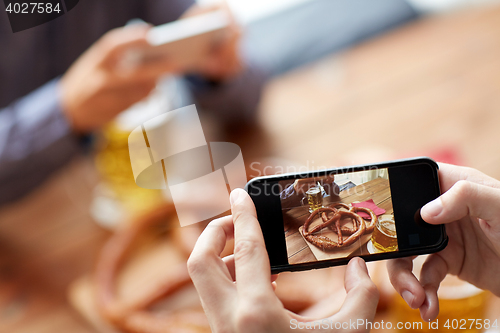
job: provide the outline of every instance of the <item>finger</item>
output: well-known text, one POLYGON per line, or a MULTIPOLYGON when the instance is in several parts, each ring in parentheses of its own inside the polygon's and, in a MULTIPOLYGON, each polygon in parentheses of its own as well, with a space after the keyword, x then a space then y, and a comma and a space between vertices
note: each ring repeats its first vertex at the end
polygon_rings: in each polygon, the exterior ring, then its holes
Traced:
POLYGON ((363 320, 364 322, 368 321, 373 322, 379 298, 379 293, 377 288, 369 276, 365 262, 360 258, 356 257, 351 259, 347 267, 345 275, 345 288, 347 293, 346 298, 338 314, 337 314, 332 317, 341 317, 345 321, 349 322, 349 320, 355 321, 357 322, 363 320))
POLYGON ((119 73, 123 78, 137 80, 157 79, 158 78, 166 73, 176 74, 180 72, 180 68, 167 57, 163 55, 150 55, 145 51, 137 50, 137 59, 134 60, 122 69, 119 73))
POLYGON ((421 210, 422 217, 427 223, 436 224, 449 223, 460 219, 469 215, 473 217, 484 219, 487 223, 497 219, 496 207, 500 199, 500 190, 468 181, 461 180, 456 183, 446 192, 436 199, 425 205, 421 210))
MULTIPOLYGON (((236 276, 234 268, 234 254, 230 254, 230 255, 224 257, 222 260, 226 265, 227 269, 233 280, 234 281, 236 281, 236 276)), ((276 280, 279 276, 277 274, 273 274, 272 276, 271 274, 271 283, 273 283, 273 287, 276 291, 276 280)))
POLYGON ((466 180, 466 173, 462 171, 462 167, 448 164, 444 163, 438 163, 439 167, 439 176, 440 184, 442 192, 449 190, 455 183, 461 180, 466 180))
POLYGON ((95 50, 101 55, 102 64, 107 65, 114 65, 118 57, 122 56, 126 50, 145 48, 149 45, 146 39, 147 32, 148 32, 151 26, 143 24, 134 25, 111 30, 98 40, 95 50))
MULTIPOLYGON (((222 259, 226 266, 234 282, 235 281, 236 281, 235 269, 234 254, 232 254, 222 258, 222 259)), ((277 285, 276 281, 278 277, 278 275, 277 274, 273 274, 272 276, 271 274, 271 282, 273 285, 274 290, 275 290, 277 285)))
POLYGON ((472 168, 453 165, 448 164, 444 163, 439 163, 439 173, 441 189, 443 192, 448 190, 457 182, 461 180, 466 180, 475 183, 485 185, 491 187, 500 188, 500 182, 497 180, 483 173, 476 169, 472 168))
POLYGON ((412 272, 413 264, 412 258, 406 257, 408 258, 400 258, 387 261, 387 267, 390 280, 395 289, 412 309, 420 308, 422 306, 426 298, 424 289, 412 272))
POLYGON ((112 30, 105 35, 99 40, 97 49, 101 58, 101 64, 107 68, 116 70, 118 76, 122 78, 141 80, 156 78, 167 72, 176 72, 178 69, 167 57, 149 52, 152 48, 146 38, 148 32, 150 28, 147 24, 142 25, 129 26, 112 30))
POLYGON ((439 305, 437 291, 441 282, 446 276, 448 272, 448 267, 446 261, 438 254, 433 254, 428 256, 422 267, 420 275, 420 283, 423 287, 425 291, 425 301, 420 307, 420 311, 422 319, 428 321, 434 320, 437 316, 439 312, 439 305))
POLYGON ((238 293, 245 298, 252 299, 274 295, 270 281, 271 281, 270 265, 261 229, 256 215, 256 211, 252 200, 245 190, 240 189, 236 189, 232 191, 230 198, 234 226, 235 248, 234 246, 235 267, 238 293))
POLYGON ((220 254, 224 248, 226 241, 233 236, 233 228, 232 219, 229 215, 228 216, 212 221, 205 229, 198 239, 189 259, 187 264, 189 273, 198 292, 202 301, 211 307, 218 308, 222 304, 227 295, 234 287, 231 276, 225 264, 220 257, 220 254))
POLYGON ((235 269, 234 254, 232 254, 222 258, 222 259, 224 263, 225 263, 229 273, 233 281, 236 281, 235 269))
POLYGON ((189 273, 200 298, 203 307, 212 328, 217 329, 221 327, 227 326, 227 318, 231 317, 233 309, 235 308, 237 299, 236 294, 236 289, 227 268, 220 255, 224 248, 227 240, 233 237, 234 230, 231 216, 228 216, 212 221, 205 229, 198 239, 187 264, 189 273))

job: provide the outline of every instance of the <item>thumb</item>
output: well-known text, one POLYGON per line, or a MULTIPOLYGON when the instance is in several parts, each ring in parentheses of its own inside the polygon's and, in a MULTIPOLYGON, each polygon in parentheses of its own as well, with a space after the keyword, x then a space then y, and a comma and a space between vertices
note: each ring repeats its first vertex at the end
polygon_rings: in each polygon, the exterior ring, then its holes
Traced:
POLYGON ((235 276, 236 275, 238 293, 250 299, 256 297, 266 297, 274 294, 271 282, 271 275, 270 264, 263 236, 257 216, 254 204, 247 192, 241 189, 236 189, 231 192, 230 198, 232 215, 234 226, 234 239, 235 243, 234 248, 235 276))
POLYGON ((363 328, 367 321, 373 322, 379 298, 379 293, 377 287, 370 278, 368 272, 365 262, 360 258, 357 257, 350 260, 345 275, 345 287, 347 294, 341 309, 335 317, 340 316, 343 321, 361 323, 362 322, 363 328))
POLYGON ((150 26, 146 24, 134 24, 136 25, 127 26, 111 30, 101 37, 97 43, 97 51, 101 58, 101 63, 105 65, 112 65, 119 58, 126 56, 128 51, 129 56, 136 54, 130 52, 136 51, 142 48, 148 47, 149 45, 146 39, 146 35, 150 28, 150 26))
POLYGON ((425 205, 421 210, 421 216, 427 222, 433 224, 440 224, 453 222, 467 216, 482 219, 492 226, 498 224, 498 204, 500 201, 500 190, 483 185, 463 180, 457 182, 446 192, 436 199, 425 205))

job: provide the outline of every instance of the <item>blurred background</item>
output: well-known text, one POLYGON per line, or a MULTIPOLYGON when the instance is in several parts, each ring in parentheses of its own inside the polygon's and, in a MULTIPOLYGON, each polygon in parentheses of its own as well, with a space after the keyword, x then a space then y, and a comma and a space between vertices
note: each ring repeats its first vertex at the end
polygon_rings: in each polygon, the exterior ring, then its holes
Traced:
MULTIPOLYGON (((378 0, 374 1, 302 0, 258 1, 228 0, 229 7, 240 30, 238 49, 244 67, 258 82, 257 92, 251 92, 255 80, 241 82, 239 94, 251 94, 255 110, 241 112, 242 116, 228 116, 227 110, 210 111, 214 104, 231 105, 234 95, 218 94, 221 83, 211 78, 200 84, 215 87, 212 92, 199 94, 197 78, 164 78, 149 97, 171 110, 194 101, 199 109, 207 141, 224 140, 240 144, 249 178, 277 172, 289 166, 318 169, 426 155, 438 161, 474 167, 493 177, 500 179, 500 7, 500 1, 444 0, 378 0), (171 95, 167 104, 161 104, 162 91, 171 95), (204 94, 217 95, 218 103, 210 103, 204 94)), ((170 275, 182 266, 202 226, 177 228, 168 195, 158 190, 146 190, 136 187, 128 158, 127 139, 136 122, 129 123, 129 117, 121 115, 92 133, 92 143, 43 177, 22 194, 4 202, 0 209, 0 332, 157 332, 147 325, 140 330, 115 313, 165 312, 168 320, 179 322, 201 321, 193 330, 207 331, 202 312, 192 288, 184 291, 183 302, 165 286, 170 275), (112 301, 99 299, 108 294, 112 301)), ((313 272, 283 274, 278 281, 278 294, 288 309, 313 316, 321 316, 338 310, 343 296, 343 268, 331 268, 313 272)), ((38 76, 31 81, 20 71, 8 70, 6 61, 21 56, 18 46, 29 41, 31 32, 11 33, 5 15, 0 13, 0 37, 12 43, 0 49, 0 58, 4 59, 0 80, 2 109, 48 81, 65 73, 70 64, 104 32, 139 16, 132 11, 123 15, 123 21, 108 24, 96 21, 96 34, 86 39, 87 46, 68 50, 67 63, 59 61, 43 82, 38 76)), ((463 308, 473 318, 500 319, 500 299, 465 285, 445 291, 454 297, 463 292, 464 297, 449 302, 451 314, 463 308)), ((372 275, 382 292, 377 320, 415 320, 419 319, 389 287, 383 261, 369 265, 372 275)), ((93 23, 82 17, 87 1, 83 1, 72 12, 48 24, 44 29, 53 29, 65 19, 93 23)), ((162 23, 161 12, 156 12, 155 20, 146 20, 156 25, 178 18, 169 16, 162 23)), ((30 65, 34 71, 43 72, 45 64, 42 59, 30 65)), ((47 48, 48 54, 60 46, 55 42, 47 48)), ((1 198, 9 197, 6 189, 0 187, 1 198)), ((153 323, 159 318, 149 315, 145 320, 153 323)), ((134 106, 140 110, 149 108, 144 103, 134 106)), ((200 5, 213 5, 214 1, 204 1, 200 5)), ((450 280, 450 286, 461 284, 450 280)))

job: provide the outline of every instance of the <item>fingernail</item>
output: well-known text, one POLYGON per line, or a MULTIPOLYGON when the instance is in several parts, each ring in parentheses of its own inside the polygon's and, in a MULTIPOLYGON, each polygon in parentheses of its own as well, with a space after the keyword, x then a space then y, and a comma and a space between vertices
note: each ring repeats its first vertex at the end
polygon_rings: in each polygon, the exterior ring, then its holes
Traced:
POLYGON ((423 206, 421 212, 431 216, 434 217, 439 215, 443 209, 441 198, 437 198, 423 206))
POLYGON ((424 321, 429 322, 431 321, 431 319, 428 315, 427 312, 429 307, 428 304, 424 303, 425 304, 420 307, 420 311, 421 317, 424 321))
POLYGON ((413 295, 410 291, 406 290, 401 293, 401 295, 402 297, 409 306, 413 308, 411 304, 414 298, 413 295))
POLYGON ((360 270, 365 274, 369 274, 367 269, 366 264, 363 259, 358 257, 355 257, 351 259, 349 263, 353 270, 360 270), (354 264, 350 262, 354 260, 354 264), (357 265, 357 269, 356 267, 357 265))
POLYGON ((232 191, 230 195, 230 201, 231 205, 235 205, 234 204, 239 202, 243 197, 243 193, 240 193, 244 190, 237 188, 232 191))
POLYGON ((360 269, 364 272, 367 272, 367 269, 366 264, 363 259, 359 258, 361 259, 356 261, 358 261, 358 265, 360 269))

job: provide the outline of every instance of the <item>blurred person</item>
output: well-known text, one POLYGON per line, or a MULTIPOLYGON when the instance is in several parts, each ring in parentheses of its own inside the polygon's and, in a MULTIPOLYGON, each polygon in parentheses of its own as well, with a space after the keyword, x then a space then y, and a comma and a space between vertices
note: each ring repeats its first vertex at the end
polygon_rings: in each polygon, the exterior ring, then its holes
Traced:
POLYGON ((159 78, 166 74, 183 74, 189 90, 198 106, 213 113, 226 123, 239 123, 252 122, 265 76, 264 72, 241 57, 238 51, 239 30, 235 25, 231 26, 229 37, 217 45, 196 73, 187 73, 167 61, 147 63, 125 63, 125 55, 128 51, 149 47, 145 37, 150 26, 144 24, 123 27, 130 19, 137 18, 154 25, 176 20, 182 15, 189 16, 203 11, 190 0, 144 1, 108 1, 86 0, 65 15, 45 24, 13 34, 9 28, 6 13, 0 19, 0 123, 0 204, 15 200, 36 187, 50 175, 89 145, 89 135, 110 121, 120 112, 146 97, 154 89, 159 78))
POLYGON ((440 184, 443 194, 438 198, 425 205, 421 210, 421 217, 429 224, 446 224, 446 230, 449 240, 447 247, 443 250, 437 253, 429 255, 422 268, 419 279, 412 274, 413 258, 401 258, 388 261, 388 267, 390 279, 395 288, 411 308, 419 309, 423 320, 430 321, 436 318, 439 312, 439 305, 437 293, 440 283, 447 274, 451 274, 480 288, 491 291, 495 296, 500 296, 500 283, 498 278, 500 270, 500 182, 474 169, 439 163, 440 184))
POLYGON ((243 189, 235 189, 230 196, 232 216, 228 216, 212 221, 199 238, 188 261, 188 270, 199 295, 213 332, 281 332, 314 327, 318 331, 367 332, 365 325, 367 321, 373 322, 379 297, 378 290, 370 278, 365 262, 359 258, 353 258, 348 264, 345 275, 345 287, 347 294, 342 307, 339 312, 327 318, 315 320, 303 317, 286 310, 274 292, 274 276, 271 275, 269 259, 253 202, 249 195, 243 189), (234 238, 234 255, 221 258, 220 256, 227 242, 234 238), (327 329, 340 323, 341 329, 327 329), (352 323, 358 323, 362 320, 364 324, 353 327, 352 323))
POLYGON ((404 0, 380 0, 375 2, 368 0, 319 0, 307 2, 251 23, 246 27, 242 58, 237 53, 238 31, 233 31, 233 38, 228 39, 198 73, 184 73, 172 64, 164 63, 116 73, 121 52, 128 48, 145 47, 145 27, 123 27, 130 19, 138 18, 153 25, 159 25, 199 11, 193 4, 195 0, 125 1, 111 1, 85 0, 65 15, 47 23, 15 34, 11 32, 6 15, 0 17, 0 74, 0 195, 0 204, 19 198, 34 188, 88 145, 88 134, 103 125, 117 114, 149 94, 159 77, 166 73, 182 74, 196 106, 213 114, 230 129, 239 127, 230 125, 255 122, 255 111, 263 84, 270 75, 276 75, 344 48, 418 18, 420 11, 404 0))

